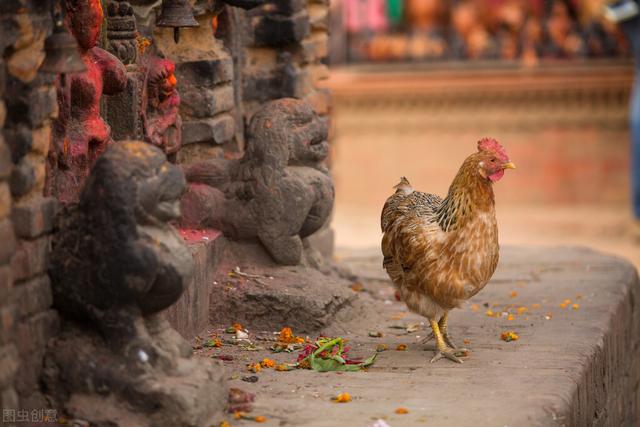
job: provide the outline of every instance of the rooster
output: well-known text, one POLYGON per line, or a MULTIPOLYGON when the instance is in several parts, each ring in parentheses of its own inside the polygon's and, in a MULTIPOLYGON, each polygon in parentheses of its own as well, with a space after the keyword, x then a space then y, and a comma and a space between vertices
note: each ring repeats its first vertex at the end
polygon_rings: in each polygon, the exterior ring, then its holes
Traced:
POLYGON ((468 350, 455 347, 447 330, 448 312, 481 290, 491 278, 497 266, 499 254, 498 233, 494 203, 493 183, 501 179, 506 169, 516 169, 503 148, 495 139, 485 138, 477 142, 478 151, 466 158, 453 181, 445 198, 441 198, 436 195, 415 191, 407 179, 402 177, 400 183, 395 186, 396 192, 386 200, 381 216, 383 265, 402 299, 410 310, 428 318, 436 343, 436 352, 431 362, 446 358, 461 364, 459 357, 465 356, 468 350))

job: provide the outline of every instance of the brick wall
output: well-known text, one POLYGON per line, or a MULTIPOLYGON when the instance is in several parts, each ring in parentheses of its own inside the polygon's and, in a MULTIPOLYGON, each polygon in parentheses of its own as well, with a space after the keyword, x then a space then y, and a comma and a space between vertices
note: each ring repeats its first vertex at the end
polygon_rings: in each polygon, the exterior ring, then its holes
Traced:
POLYGON ((48 407, 39 387, 39 378, 42 371, 42 360, 47 339, 56 333, 59 316, 51 309, 52 299, 50 284, 46 269, 56 201, 42 196, 45 176, 45 162, 51 130, 51 121, 58 112, 53 77, 36 73, 44 57, 43 42, 51 28, 50 7, 47 1, 21 0, 0 3, 0 46, 5 61, 0 61, 0 127, 4 128, 0 137, 0 257, 0 407, 7 409, 43 409, 48 407))

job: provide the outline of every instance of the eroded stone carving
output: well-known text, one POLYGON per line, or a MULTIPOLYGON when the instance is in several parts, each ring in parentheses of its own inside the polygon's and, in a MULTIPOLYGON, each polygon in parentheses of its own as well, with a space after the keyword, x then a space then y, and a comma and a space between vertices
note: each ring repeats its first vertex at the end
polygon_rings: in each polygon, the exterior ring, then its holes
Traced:
POLYGON ((53 126, 52 145, 48 155, 48 164, 46 194, 55 196, 63 203, 75 202, 94 162, 111 142, 110 127, 100 116, 100 102, 103 94, 110 95, 121 92, 126 86, 125 67, 115 56, 96 46, 104 17, 100 0, 70 0, 66 2, 66 23, 79 45, 81 56, 87 68, 86 72, 72 74, 58 80, 58 93, 59 115, 53 126))
POLYGON ((181 169, 167 161, 160 149, 140 141, 121 141, 108 148, 96 163, 76 207, 69 208, 54 242, 50 274, 52 280, 55 306, 67 321, 62 334, 52 345, 48 358, 48 387, 54 390, 53 396, 66 396, 66 410, 88 411, 74 415, 95 421, 113 420, 114 414, 97 410, 111 405, 128 418, 119 425, 207 425, 224 400, 225 392, 219 372, 190 358, 192 348, 163 318, 162 311, 178 299, 191 278, 193 267, 192 256, 180 236, 168 222, 180 216, 180 199, 186 185, 181 169), (79 398, 85 409, 78 409, 79 398), (139 424, 137 416, 146 421, 139 424))
POLYGON ((296 99, 286 98, 266 103, 252 118, 249 126, 246 153, 241 160, 212 159, 190 166, 186 173, 190 183, 188 191, 182 201, 183 211, 182 225, 193 227, 212 227, 221 229, 229 238, 240 240, 259 240, 276 262, 286 265, 295 265, 301 263, 303 251, 303 239, 316 231, 327 221, 333 205, 334 188, 327 170, 323 163, 328 154, 327 126, 307 103, 296 99))
POLYGON ((160 58, 154 55, 147 55, 144 62, 147 75, 146 91, 143 100, 143 119, 145 134, 145 140, 161 148, 173 161, 181 146, 181 135, 182 122, 179 113, 180 97, 176 89, 175 65, 172 61, 160 58))

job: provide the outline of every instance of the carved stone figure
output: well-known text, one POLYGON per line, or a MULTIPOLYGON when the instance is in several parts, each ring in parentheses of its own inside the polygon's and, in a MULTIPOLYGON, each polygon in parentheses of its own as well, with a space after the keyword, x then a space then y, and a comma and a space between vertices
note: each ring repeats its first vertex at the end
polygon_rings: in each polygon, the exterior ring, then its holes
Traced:
POLYGON ((178 111, 180 103, 180 95, 176 89, 175 66, 172 61, 158 56, 153 41, 141 36, 138 32, 134 10, 130 2, 123 0, 112 0, 108 3, 107 32, 107 46, 123 63, 127 64, 126 70, 127 86, 125 91, 114 97, 110 97, 106 105, 107 118, 112 127, 112 132, 115 139, 141 139, 161 148, 173 162, 182 144, 182 121, 178 111))
MULTIPOLYGON (((60 232, 55 237, 50 270, 55 306, 66 321, 66 327, 49 354, 49 387, 58 389, 54 396, 93 396, 98 407, 111 404, 106 397, 126 402, 132 409, 131 419, 118 425, 204 425, 220 404, 207 402, 221 385, 217 377, 212 385, 196 385, 204 378, 214 379, 216 372, 190 359, 191 348, 166 321, 161 312, 178 299, 191 279, 193 264, 192 256, 178 233, 168 222, 180 216, 180 198, 187 184, 180 169, 167 161, 160 149, 140 141, 122 141, 109 147, 96 163, 76 206, 67 209, 60 232), (143 423, 133 422, 138 411, 153 416, 143 423)), ((84 405, 94 412, 92 420, 101 412, 91 405, 84 405)))
POLYGON ((108 4, 107 9, 108 13, 107 22, 107 42, 108 50, 116 56, 125 64, 132 64, 136 62, 138 50, 136 24, 132 6, 126 0, 111 0, 108 4))
POLYGON ((52 146, 49 152, 46 192, 56 197, 63 203, 67 203, 76 201, 81 188, 90 171, 91 166, 111 141, 109 125, 100 117, 100 102, 103 94, 110 95, 123 91, 126 84, 125 69, 123 65, 115 56, 96 46, 104 16, 100 0, 67 0, 66 24, 78 42, 83 60, 87 68, 86 72, 72 74, 58 80, 58 93, 59 115, 53 127, 52 146))
POLYGON ((334 188, 327 170, 323 163, 328 154, 327 131, 326 122, 320 119, 308 103, 295 99, 285 98, 266 103, 252 118, 249 126, 246 153, 241 160, 211 159, 191 166, 187 171, 187 178, 190 183, 188 191, 182 201, 183 211, 182 223, 186 226, 219 228, 230 238, 238 240, 259 240, 277 263, 287 265, 295 265, 301 262, 303 251, 303 239, 316 231, 328 220, 334 200, 334 188))
POLYGON ((77 207, 68 212, 65 225, 57 236, 52 256, 51 274, 54 284, 54 304, 67 316, 91 321, 115 349, 130 353, 130 347, 147 352, 152 362, 167 349, 157 348, 162 342, 153 343, 141 320, 155 324, 161 321, 154 315, 178 300, 192 274, 193 262, 190 254, 178 232, 167 222, 180 217, 179 200, 186 186, 181 170, 168 162, 160 150, 142 142, 122 141, 114 145, 97 161, 82 193, 77 207))
POLYGON ((173 160, 181 145, 181 132, 182 122, 179 113, 180 97, 176 89, 177 80, 174 74, 175 68, 174 63, 167 59, 162 59, 153 55, 146 55, 144 63, 147 75, 146 90, 146 95, 143 99, 143 119, 145 134, 145 140, 160 148, 173 160))

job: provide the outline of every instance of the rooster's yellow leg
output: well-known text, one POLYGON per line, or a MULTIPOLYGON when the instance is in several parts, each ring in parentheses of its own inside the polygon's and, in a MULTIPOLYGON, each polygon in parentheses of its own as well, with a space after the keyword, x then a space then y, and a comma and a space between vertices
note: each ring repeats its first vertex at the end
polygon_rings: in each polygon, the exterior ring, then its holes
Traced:
POLYGON ((466 352, 469 351, 465 348, 458 348, 453 342, 451 338, 448 333, 447 327, 448 319, 448 310, 442 317, 438 323, 441 332, 444 340, 447 345, 452 348, 456 349, 460 352, 466 352))
POLYGON ((431 359, 431 363, 439 360, 443 358, 446 358, 453 361, 457 363, 463 363, 457 356, 461 356, 466 354, 466 352, 459 350, 454 349, 448 346, 444 339, 443 335, 440 329, 438 322, 430 319, 429 322, 433 332, 436 341, 436 345, 435 356, 431 359))

